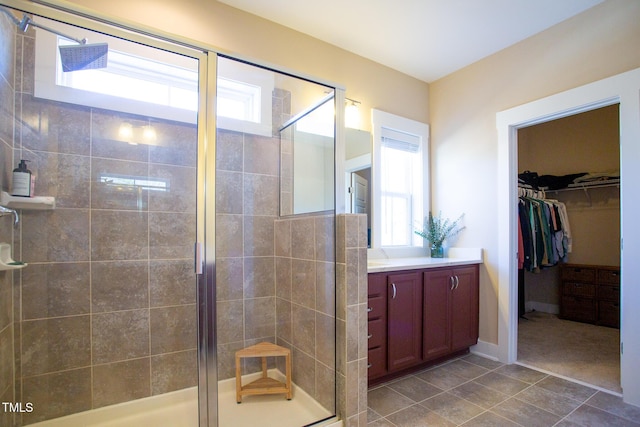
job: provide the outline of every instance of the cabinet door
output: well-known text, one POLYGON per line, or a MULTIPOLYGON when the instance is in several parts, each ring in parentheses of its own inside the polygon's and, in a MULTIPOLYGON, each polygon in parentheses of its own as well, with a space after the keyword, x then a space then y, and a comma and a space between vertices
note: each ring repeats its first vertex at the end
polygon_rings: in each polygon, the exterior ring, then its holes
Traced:
POLYGON ((424 300, 423 305, 424 313, 423 336, 423 357, 425 361, 434 359, 450 353, 451 343, 450 310, 450 298, 453 285, 451 269, 443 270, 428 270, 424 272, 423 281, 424 300))
POLYGON ((388 337, 387 341, 388 349, 388 366, 390 372, 412 366, 420 362, 422 358, 422 279, 420 272, 407 272, 396 274, 388 274, 387 279, 387 307, 388 337))
POLYGON ((451 292, 451 326, 452 330, 451 347, 451 351, 456 351, 476 344, 478 339, 479 299, 478 272, 478 265, 473 266, 453 268, 454 288, 451 292))

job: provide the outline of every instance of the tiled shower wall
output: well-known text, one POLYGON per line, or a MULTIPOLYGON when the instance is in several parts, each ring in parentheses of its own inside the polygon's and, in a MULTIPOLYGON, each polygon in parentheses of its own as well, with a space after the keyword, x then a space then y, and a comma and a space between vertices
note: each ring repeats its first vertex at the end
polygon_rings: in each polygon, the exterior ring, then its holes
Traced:
MULTIPOLYGON (((326 408, 333 410, 335 403, 336 302, 335 237, 335 216, 331 214, 277 220, 275 226, 276 246, 276 295, 277 343, 292 350, 292 376, 294 382, 326 408)), ((279 366, 280 370, 284 373, 284 366, 279 366)))
MULTIPOLYGON (((273 115, 273 137, 262 136, 218 129, 216 146, 216 271, 218 378, 222 380, 235 377, 235 352, 243 348, 264 341, 276 343, 276 277, 274 224, 279 214, 279 124, 289 119, 291 94, 287 91, 275 89, 272 99, 273 115)), ((244 359, 243 373, 255 372, 260 369, 258 360, 244 359)), ((274 361, 270 361, 271 367, 275 366, 274 361)))
MULTIPOLYGON (((13 156, 13 131, 14 113, 13 102, 15 93, 14 86, 15 38, 15 27, 4 14, 0 14, 0 177, 0 186, 3 191, 7 191, 13 156)), ((14 274, 10 271, 0 271, 0 402, 14 402, 14 363, 13 340, 14 324, 12 311, 13 297, 12 286, 14 274)), ((0 242, 11 243, 13 239, 12 216, 2 216, 0 220, 0 242)), ((13 422, 13 417, 11 413, 0 409, 0 426, 11 426, 13 422)))
MULTIPOLYGON (((117 140, 118 127, 125 120, 136 126, 150 123, 148 118, 38 99, 33 96, 34 33, 17 34, 15 145, 11 164, 22 158, 32 161, 29 166, 37 176, 35 194, 56 197, 56 209, 47 211, 22 210, 20 229, 14 242, 15 258, 28 262, 28 266, 15 275, 14 306, 16 401, 33 403, 33 412, 23 414, 16 425, 25 425, 37 421, 193 386, 197 382, 195 279, 193 268, 193 242, 195 238, 195 209, 197 134, 195 126, 152 120, 157 136, 156 145, 133 145, 117 140), (168 191, 151 191, 99 182, 101 174, 162 179, 169 183, 168 191)), ((3 188, 7 190, 10 167, 4 165, 3 188)))

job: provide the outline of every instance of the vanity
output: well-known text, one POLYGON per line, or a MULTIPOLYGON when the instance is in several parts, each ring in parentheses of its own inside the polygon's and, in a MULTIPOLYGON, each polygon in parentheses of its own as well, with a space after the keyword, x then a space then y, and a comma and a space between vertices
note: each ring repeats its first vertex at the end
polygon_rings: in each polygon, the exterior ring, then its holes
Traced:
POLYGON ((482 261, 481 249, 461 249, 451 248, 448 258, 438 258, 420 257, 368 259, 368 380, 370 386, 467 352, 469 347, 476 344, 478 339, 479 268, 482 261))

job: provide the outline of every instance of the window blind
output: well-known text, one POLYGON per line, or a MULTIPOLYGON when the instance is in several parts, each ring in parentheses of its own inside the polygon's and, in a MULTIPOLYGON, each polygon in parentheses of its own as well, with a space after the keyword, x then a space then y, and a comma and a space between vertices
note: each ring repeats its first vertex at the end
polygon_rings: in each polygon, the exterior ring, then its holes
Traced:
POLYGON ((389 128, 381 127, 381 140, 382 146, 394 149, 413 153, 417 153, 420 149, 420 145, 421 140, 419 136, 395 130, 389 128))

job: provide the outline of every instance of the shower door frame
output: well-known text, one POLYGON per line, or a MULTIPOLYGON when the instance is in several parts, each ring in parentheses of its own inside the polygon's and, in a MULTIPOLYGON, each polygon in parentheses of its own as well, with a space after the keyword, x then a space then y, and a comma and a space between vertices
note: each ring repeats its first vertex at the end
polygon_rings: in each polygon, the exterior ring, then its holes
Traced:
POLYGON ((217 378, 215 332, 215 154, 216 119, 215 106, 216 93, 217 53, 209 49, 164 33, 138 25, 120 23, 114 19, 75 9, 55 2, 16 0, 2 0, 0 4, 15 10, 40 16, 162 50, 194 59, 198 61, 198 95, 197 130, 198 140, 197 153, 196 232, 194 250, 194 271, 196 283, 196 301, 198 320, 197 370, 198 380, 198 411, 199 427, 216 427, 218 415, 217 410, 217 378))

